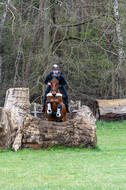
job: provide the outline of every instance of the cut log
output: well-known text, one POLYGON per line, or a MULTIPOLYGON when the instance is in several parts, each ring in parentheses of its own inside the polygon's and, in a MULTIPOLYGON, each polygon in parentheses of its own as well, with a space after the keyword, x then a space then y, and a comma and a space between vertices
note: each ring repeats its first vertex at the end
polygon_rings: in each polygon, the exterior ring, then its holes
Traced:
POLYGON ((7 148, 9 147, 12 142, 13 144, 14 138, 15 140, 16 133, 18 129, 22 124, 25 118, 29 112, 30 103, 29 102, 29 89, 27 88, 12 88, 8 90, 6 94, 5 103, 3 108, 1 108, 0 127, 0 147, 7 148))
POLYGON ((97 119, 102 120, 111 121, 115 121, 123 119, 126 119, 126 99, 119 99, 107 100, 103 100, 99 99, 95 101, 94 106, 94 115, 95 115, 97 119))
POLYGON ((31 115, 28 115, 24 121, 23 125, 19 128, 14 143, 12 147, 14 151, 17 151, 21 147, 37 149, 42 148, 46 148, 50 147, 54 145, 61 145, 70 147, 73 146, 96 147, 97 142, 96 127, 93 119, 90 124, 89 120, 88 122, 89 117, 84 120, 84 116, 81 116, 81 114, 77 115, 76 115, 74 119, 59 123, 57 122, 51 122, 43 120, 39 118, 37 118, 31 115))

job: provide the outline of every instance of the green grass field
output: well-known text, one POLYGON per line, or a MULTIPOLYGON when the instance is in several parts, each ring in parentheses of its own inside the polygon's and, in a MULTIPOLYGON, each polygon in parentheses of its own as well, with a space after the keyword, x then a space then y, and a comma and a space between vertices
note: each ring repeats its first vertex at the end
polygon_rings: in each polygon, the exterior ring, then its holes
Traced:
POLYGON ((23 149, 16 152, 11 151, 11 149, 4 150, 0 150, 0 190, 12 189, 13 190, 21 189, 26 190, 49 190, 77 190, 92 189, 90 190, 99 189, 117 189, 121 190, 126 189, 126 121, 120 122, 96 122, 97 127, 98 145, 95 149, 75 148, 55 147, 48 149, 42 150, 44 149, 39 150, 23 149))

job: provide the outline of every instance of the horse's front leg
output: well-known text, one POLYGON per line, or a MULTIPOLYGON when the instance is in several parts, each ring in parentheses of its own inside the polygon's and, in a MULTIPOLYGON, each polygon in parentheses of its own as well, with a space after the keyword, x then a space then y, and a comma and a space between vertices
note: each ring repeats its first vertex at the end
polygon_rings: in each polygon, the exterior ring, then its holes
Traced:
POLYGON ((57 108, 56 117, 60 118, 61 116, 61 108, 62 108, 61 104, 58 104, 57 108))
POLYGON ((50 114, 48 115, 52 114, 51 104, 50 100, 47 100, 47 114, 50 114))

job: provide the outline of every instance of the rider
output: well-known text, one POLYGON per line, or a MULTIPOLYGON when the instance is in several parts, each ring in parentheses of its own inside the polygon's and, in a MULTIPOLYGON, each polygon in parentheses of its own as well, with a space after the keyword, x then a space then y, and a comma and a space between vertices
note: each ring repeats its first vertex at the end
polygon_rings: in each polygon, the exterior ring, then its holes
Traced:
POLYGON ((43 108, 42 112, 45 112, 45 105, 47 97, 47 94, 50 92, 51 88, 51 79, 53 75, 59 75, 57 74, 61 75, 59 77, 59 89, 63 95, 63 99, 66 107, 67 112, 69 112, 68 97, 66 90, 64 87, 65 83, 66 85, 66 80, 63 75, 60 71, 60 69, 58 65, 56 64, 55 63, 52 67, 52 71, 48 74, 47 75, 44 82, 46 84, 48 84, 48 86, 45 92, 44 99, 43 108))

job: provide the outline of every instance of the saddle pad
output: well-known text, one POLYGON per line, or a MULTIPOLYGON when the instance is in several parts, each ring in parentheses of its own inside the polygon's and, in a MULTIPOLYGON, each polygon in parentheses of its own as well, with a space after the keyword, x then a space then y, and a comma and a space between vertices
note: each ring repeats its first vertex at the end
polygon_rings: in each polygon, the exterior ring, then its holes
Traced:
MULTIPOLYGON (((56 97, 60 97, 58 96, 62 97, 62 94, 60 93, 56 93, 56 97)), ((52 93, 49 93, 48 92, 47 97, 52 96, 53 96, 52 93)))

